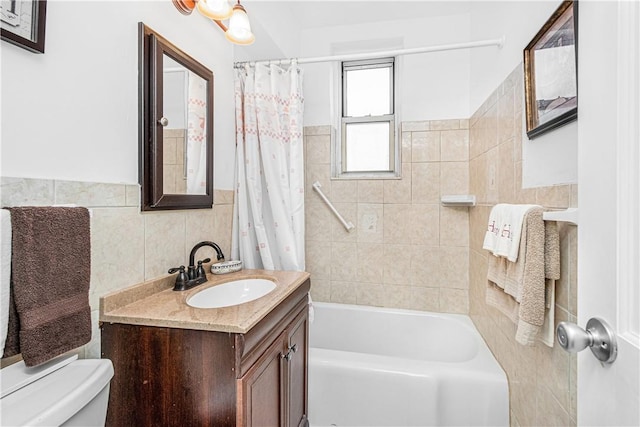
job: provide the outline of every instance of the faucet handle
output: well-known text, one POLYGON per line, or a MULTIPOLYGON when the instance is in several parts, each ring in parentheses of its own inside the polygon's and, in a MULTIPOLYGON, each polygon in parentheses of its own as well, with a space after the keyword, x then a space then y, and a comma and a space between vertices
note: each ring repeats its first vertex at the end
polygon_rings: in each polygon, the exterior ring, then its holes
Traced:
POLYGON ((203 263, 207 263, 211 261, 210 257, 205 259, 197 262, 196 278, 205 278, 206 280, 206 273, 203 267, 203 263))
POLYGON ((182 265, 181 266, 169 269, 168 272, 170 274, 177 273, 175 272, 185 273, 185 267, 186 266, 182 265))
POLYGON ((178 272, 174 286, 174 290, 182 290, 186 289, 188 279, 187 275, 185 271, 185 266, 181 264, 181 266, 174 268, 169 269, 167 273, 172 274, 178 272))

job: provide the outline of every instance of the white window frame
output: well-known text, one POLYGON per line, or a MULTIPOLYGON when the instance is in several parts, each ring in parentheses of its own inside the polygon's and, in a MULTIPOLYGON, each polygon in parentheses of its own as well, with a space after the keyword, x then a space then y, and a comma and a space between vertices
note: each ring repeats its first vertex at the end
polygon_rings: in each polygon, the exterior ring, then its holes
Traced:
POLYGON ((346 61, 338 64, 336 69, 338 82, 336 96, 337 116, 335 122, 340 131, 335 133, 332 161, 332 178, 337 179, 394 179, 400 177, 400 167, 401 163, 398 139, 399 132, 396 128, 397 119, 398 77, 398 58, 383 58, 352 61, 346 61), (345 96, 346 90, 346 80, 344 76, 344 69, 354 70, 389 66, 391 63, 390 106, 391 114, 375 116, 364 116, 352 117, 344 116, 347 100, 345 96), (382 171, 346 171, 346 125, 352 123, 371 123, 374 122, 389 123, 389 169, 382 171))

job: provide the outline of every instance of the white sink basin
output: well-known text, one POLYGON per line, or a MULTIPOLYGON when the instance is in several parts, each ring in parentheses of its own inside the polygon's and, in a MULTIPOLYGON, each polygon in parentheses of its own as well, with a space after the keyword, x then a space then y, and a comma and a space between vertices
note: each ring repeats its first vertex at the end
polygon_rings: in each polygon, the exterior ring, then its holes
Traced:
POLYGON ((187 304, 192 307, 197 308, 218 308, 236 305, 252 301, 265 295, 274 290, 276 286, 274 282, 266 279, 243 279, 229 282, 211 287, 198 292, 187 299, 187 304))

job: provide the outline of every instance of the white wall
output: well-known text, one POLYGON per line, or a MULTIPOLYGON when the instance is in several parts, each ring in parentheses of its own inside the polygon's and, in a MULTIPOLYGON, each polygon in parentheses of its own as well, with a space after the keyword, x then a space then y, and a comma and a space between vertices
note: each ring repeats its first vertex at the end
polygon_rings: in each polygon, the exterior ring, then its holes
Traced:
MULTIPOLYGON (((348 46, 359 46, 351 51, 382 50, 393 48, 406 48, 491 39, 505 36, 504 48, 489 47, 466 50, 424 54, 400 57, 400 120, 429 120, 469 117, 522 60, 522 51, 559 4, 559 0, 545 2, 473 2, 470 15, 453 15, 441 17, 302 30, 302 57, 322 56, 348 52, 348 46)), ((529 142, 523 129, 523 184, 526 188, 577 182, 577 123, 572 123, 529 142)), ((334 86, 340 84, 329 63, 305 65, 305 125, 325 125, 331 123, 335 106, 334 86)))
MULTIPOLYGON (((471 55, 470 110, 472 114, 523 59, 523 50, 562 1, 553 1, 532 1, 475 2, 472 6, 471 17, 471 38, 475 40, 494 38, 505 36, 505 44, 501 50, 472 50, 471 55)), ((574 122, 529 141, 523 125, 523 186, 528 187, 538 187, 577 182, 577 162, 578 138, 577 123, 574 122)))
POLYGON ((473 39, 489 39, 505 37, 505 43, 501 49, 487 50, 475 50, 471 52, 471 67, 472 71, 471 80, 470 109, 473 114, 493 90, 498 87, 511 72, 523 59, 523 49, 531 40, 561 2, 560 0, 546 1, 517 1, 472 2, 470 32, 473 39))
MULTIPOLYGON (((346 26, 338 26, 304 30, 301 34, 301 57, 311 57, 403 48, 408 48, 465 42, 469 40, 469 16, 465 14, 439 17, 346 26)), ((402 121, 464 118, 469 116, 469 51, 462 50, 405 56, 400 59, 400 112, 402 121)), ((333 82, 332 64, 328 63, 303 65, 305 72, 305 126, 332 124, 333 85, 341 82, 333 82)))
POLYGON ((300 56, 300 42, 299 35, 300 29, 296 19, 287 6, 281 2, 265 1, 250 2, 247 6, 247 12, 250 17, 252 30, 256 36, 256 40, 252 45, 239 47, 234 50, 234 60, 238 62, 275 59, 296 57, 300 56))
POLYGON ((44 55, 32 53, 4 42, 1 43, 2 85, 1 174, 7 176, 118 183, 137 183, 138 179, 138 22, 142 21, 213 71, 215 80, 214 103, 215 188, 233 189, 234 143, 233 48, 214 24, 195 13, 190 16, 182 16, 169 1, 48 1, 44 55))
MULTIPOLYGON (((215 187, 230 190, 233 186, 234 142, 233 55, 243 59, 241 48, 234 49, 215 26, 196 14, 184 17, 167 1, 114 2, 110 1, 83 2, 55 0, 48 3, 45 55, 37 55, 4 42, 1 43, 2 83, 1 175, 8 176, 127 183, 137 183, 138 141, 137 22, 142 21, 213 70, 215 78, 215 187)), ((560 2, 556 0, 549 2, 474 2, 471 16, 461 15, 305 30, 300 37, 300 57, 330 55, 344 43, 361 42, 373 49, 381 38, 408 48, 495 38, 505 34, 506 43, 503 49, 489 48, 407 56, 402 59, 400 96, 401 120, 442 119, 468 117, 522 59, 522 50, 560 2)), ((529 142, 523 136, 524 182, 529 187, 577 181, 577 127, 575 123, 529 142)), ((323 125, 331 123, 331 87, 330 64, 305 65, 305 125, 323 125)), ((286 43, 278 43, 287 56, 295 50, 295 36, 286 43)))

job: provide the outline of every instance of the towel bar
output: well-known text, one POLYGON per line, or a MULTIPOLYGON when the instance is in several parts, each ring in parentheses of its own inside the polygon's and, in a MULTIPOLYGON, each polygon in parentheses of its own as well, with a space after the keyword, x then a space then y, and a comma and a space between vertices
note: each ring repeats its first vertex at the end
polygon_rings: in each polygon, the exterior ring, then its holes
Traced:
MULTIPOLYGON (((69 204, 54 204, 51 206, 56 207, 81 207, 81 206, 71 203, 67 203, 69 204)), ((93 210, 89 208, 87 208, 90 218, 94 217, 93 216, 93 210)))
POLYGON ((578 225, 578 208, 570 208, 560 211, 551 211, 543 212, 543 219, 547 221, 552 221, 567 222, 574 225, 578 225))

